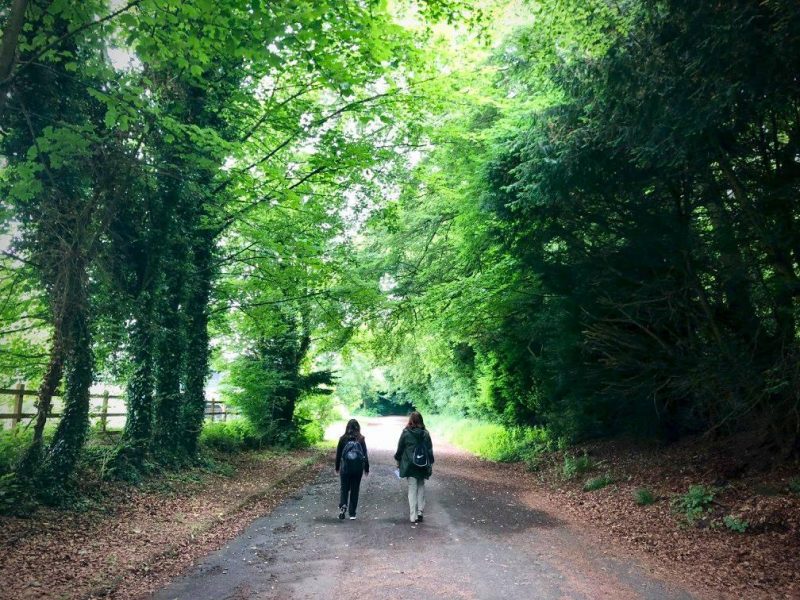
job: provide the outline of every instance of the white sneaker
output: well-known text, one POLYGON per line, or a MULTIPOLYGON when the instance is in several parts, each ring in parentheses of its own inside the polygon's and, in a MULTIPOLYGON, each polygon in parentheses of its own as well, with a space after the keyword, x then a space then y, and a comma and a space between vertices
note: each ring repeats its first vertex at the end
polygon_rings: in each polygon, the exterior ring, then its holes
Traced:
POLYGON ((356 520, 356 516, 350 516, 349 519, 352 520, 356 520))

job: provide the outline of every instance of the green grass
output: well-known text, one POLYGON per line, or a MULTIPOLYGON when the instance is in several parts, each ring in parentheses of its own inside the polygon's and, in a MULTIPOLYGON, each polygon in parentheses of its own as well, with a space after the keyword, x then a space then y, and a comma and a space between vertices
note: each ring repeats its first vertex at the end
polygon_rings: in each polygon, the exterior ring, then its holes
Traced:
POLYGON ((593 470, 596 466, 595 462, 594 462, 585 451, 582 455, 574 456, 567 454, 564 455, 564 462, 562 470, 563 476, 568 479, 572 479, 578 476, 593 470))
POLYGON ((508 427, 501 424, 453 416, 437 415, 426 418, 426 423, 434 432, 444 437, 447 441, 484 459, 502 462, 533 461, 538 453, 550 448, 551 439, 546 429, 535 427, 508 427))
POLYGON ((654 504, 656 501, 656 497, 652 491, 646 488, 639 488, 633 492, 633 495, 635 503, 640 506, 644 506, 654 504))
MULTIPOLYGON (((25 451, 29 446, 33 438, 33 426, 28 427, 21 425, 13 430, 0 430, 0 476, 13 472, 17 463, 25 451)), ((43 433, 45 445, 49 444, 53 436, 56 429, 56 424, 51 422, 46 425, 43 433)), ((91 430, 89 439, 89 443, 93 443, 100 438, 98 434, 91 430)))
POLYGON ((595 491, 603 488, 614 483, 614 479, 609 474, 605 474, 598 477, 592 478, 586 481, 583 487, 583 491, 595 491))
POLYGON ((313 448, 321 450, 328 450, 335 449, 337 445, 337 440, 329 440, 323 439, 313 444, 313 448))

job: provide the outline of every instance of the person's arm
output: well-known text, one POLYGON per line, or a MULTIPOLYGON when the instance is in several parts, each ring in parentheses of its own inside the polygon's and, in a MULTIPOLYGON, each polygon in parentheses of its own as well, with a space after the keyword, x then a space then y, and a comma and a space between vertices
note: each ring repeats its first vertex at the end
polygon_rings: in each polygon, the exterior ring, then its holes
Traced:
POLYGON ((340 438, 337 447, 335 462, 335 472, 338 473, 340 469, 341 463, 341 459, 343 450, 344 442, 343 438, 340 438))
POLYGON ((365 459, 364 462, 364 474, 367 475, 369 474, 369 464, 368 453, 365 438, 362 438, 361 442, 360 442, 363 450, 365 459))
POLYGON ((432 440, 429 432, 425 432, 428 434, 425 436, 426 440, 427 450, 429 457, 429 461, 431 465, 434 463, 434 456, 432 446, 432 440))
POLYGON ((395 462, 399 465, 402 457, 402 453, 404 448, 404 443, 405 429, 401 434, 398 443, 398 447, 394 457, 395 462))

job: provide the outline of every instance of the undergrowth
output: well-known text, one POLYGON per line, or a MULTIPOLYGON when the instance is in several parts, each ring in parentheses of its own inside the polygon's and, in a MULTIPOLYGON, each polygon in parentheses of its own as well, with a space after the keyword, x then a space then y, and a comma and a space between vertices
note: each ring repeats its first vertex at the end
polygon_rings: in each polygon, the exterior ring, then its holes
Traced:
POLYGON ((710 512, 715 493, 714 489, 701 485, 695 485, 690 487, 686 494, 679 496, 672 501, 673 509, 683 514, 689 524, 692 524, 699 518, 710 512))
POLYGON ((564 461, 562 469, 563 476, 568 479, 571 479, 588 472, 594 469, 596 466, 595 462, 591 459, 585 451, 582 455, 575 456, 565 453, 564 456, 564 461))
POLYGON ((260 448, 262 444, 262 438, 250 422, 244 419, 235 419, 223 422, 206 422, 200 434, 200 442, 202 446, 222 452, 237 452, 250 449, 260 448))
POLYGON ((540 427, 510 427, 500 424, 455 416, 435 415, 426 419, 428 426, 437 433, 443 436, 447 441, 484 459, 502 462, 510 462, 525 461, 534 466, 538 454, 552 448, 553 442, 547 430, 540 427))
MULTIPOLYGON (((17 464, 32 441, 32 430, 28 428, 0 431, 0 514, 25 516, 34 512, 40 503, 70 510, 85 510, 100 501, 113 482, 150 488, 158 492, 174 492, 185 487, 199 484, 209 475, 232 476, 236 470, 231 461, 231 454, 257 450, 261 453, 265 451, 263 439, 245 419, 235 419, 224 422, 206 423, 200 437, 200 450, 197 456, 163 457, 147 454, 135 461, 126 460, 128 447, 118 432, 105 433, 92 429, 87 443, 81 451, 74 477, 65 485, 59 487, 52 493, 45 494, 36 479, 21 479, 15 471, 17 464)), ((321 426, 315 422, 301 424, 292 440, 292 446, 310 446, 319 441, 321 426)), ((50 441, 55 425, 45 430, 45 446, 50 441)))
POLYGON ((656 497, 652 491, 646 488, 639 488, 634 491, 633 495, 635 503, 640 506, 644 506, 654 504, 656 501, 656 497))
POLYGON ((737 533, 745 533, 749 526, 749 522, 739 517, 732 515, 726 515, 723 519, 724 525, 730 530, 737 533))
POLYGON ((584 485, 583 488, 584 491, 595 491, 611 485, 614 481, 613 477, 609 474, 605 474, 598 477, 592 478, 587 480, 584 485))

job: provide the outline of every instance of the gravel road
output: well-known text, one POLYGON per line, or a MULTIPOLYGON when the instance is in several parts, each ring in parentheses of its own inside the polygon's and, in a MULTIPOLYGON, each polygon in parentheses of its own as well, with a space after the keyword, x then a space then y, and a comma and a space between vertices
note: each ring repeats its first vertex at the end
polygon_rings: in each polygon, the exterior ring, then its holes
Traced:
POLYGON ((645 568, 594 544, 589 533, 577 531, 557 518, 557 509, 538 507, 530 492, 507 478, 503 471, 434 440, 436 459, 433 476, 426 487, 428 500, 424 524, 412 525, 408 520, 405 484, 394 476, 392 454, 405 420, 390 417, 361 420, 370 453, 371 474, 362 481, 358 520, 337 520, 338 480, 331 466, 301 493, 289 499, 269 515, 254 522, 245 532, 153 596, 154 600, 345 599, 501 599, 505 600, 558 599, 687 599, 693 596, 648 574, 645 568))

